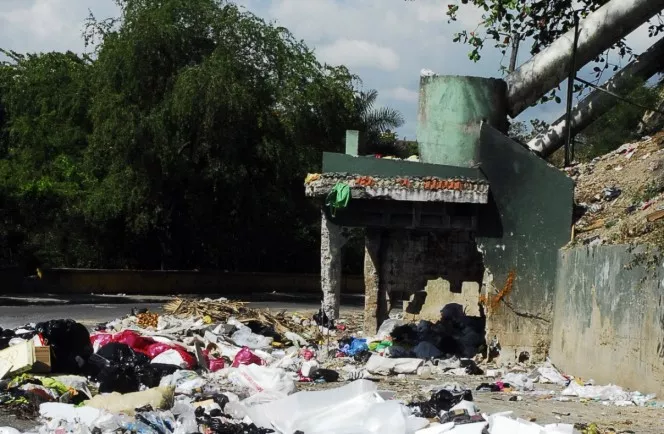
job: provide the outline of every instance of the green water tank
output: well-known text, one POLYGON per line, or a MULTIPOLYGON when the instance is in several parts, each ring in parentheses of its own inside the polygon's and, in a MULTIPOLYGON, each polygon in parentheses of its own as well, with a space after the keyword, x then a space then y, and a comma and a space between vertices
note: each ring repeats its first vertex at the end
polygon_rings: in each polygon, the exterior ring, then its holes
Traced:
POLYGON ((484 120, 502 132, 506 132, 508 126, 506 104, 506 83, 499 79, 464 76, 430 76, 421 78, 420 83, 417 134, 421 162, 464 167, 477 167, 480 162, 480 125, 484 120))

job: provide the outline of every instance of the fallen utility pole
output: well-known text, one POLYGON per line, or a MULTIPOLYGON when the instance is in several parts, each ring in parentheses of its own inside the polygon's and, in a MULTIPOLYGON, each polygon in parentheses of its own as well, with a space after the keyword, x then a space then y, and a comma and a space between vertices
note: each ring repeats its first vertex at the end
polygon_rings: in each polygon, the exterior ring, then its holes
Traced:
MULTIPOLYGON (((664 0, 612 0, 589 15, 580 22, 576 64, 579 69, 652 17, 664 9, 664 0)), ((509 115, 513 118, 529 107, 549 91, 559 85, 568 74, 571 62, 571 56, 575 30, 571 29, 543 50, 506 77, 508 88, 508 105, 509 115)))
MULTIPOLYGON (((664 38, 662 38, 641 55, 607 81, 603 88, 594 90, 572 110, 570 118, 571 135, 575 135, 582 131, 610 109, 615 106, 616 97, 606 92, 619 93, 629 90, 634 78, 646 80, 662 70, 664 66, 661 59, 664 58, 664 38)), ((567 122, 565 114, 554 122, 544 134, 537 136, 526 145, 541 156, 545 158, 564 145, 567 122)))

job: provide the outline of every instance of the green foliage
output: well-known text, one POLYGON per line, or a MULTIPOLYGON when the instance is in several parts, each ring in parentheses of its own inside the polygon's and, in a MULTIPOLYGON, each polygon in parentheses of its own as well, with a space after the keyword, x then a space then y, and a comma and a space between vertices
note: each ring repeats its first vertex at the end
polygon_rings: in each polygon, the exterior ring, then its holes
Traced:
MULTIPOLYGON (((640 138, 637 132, 646 110, 642 108, 624 101, 616 100, 615 106, 585 129, 577 139, 576 152, 576 160, 585 161, 604 154, 616 149, 623 144, 640 138)), ((659 100, 659 88, 655 86, 650 86, 641 81, 635 81, 630 87, 631 91, 624 96, 629 100, 646 107, 655 107, 659 100)))
POLYGON ((525 145, 531 140, 541 134, 547 131, 549 127, 549 124, 538 119, 530 119, 529 125, 522 121, 516 121, 511 123, 508 132, 508 136, 512 139, 525 145))
MULTIPOLYGON (((520 41, 531 41, 530 54, 534 55, 538 53, 575 26, 575 19, 582 19, 608 2, 608 0, 474 0, 454 0, 454 3, 448 3, 446 12, 450 22, 457 21, 461 8, 475 8, 482 11, 481 19, 473 30, 466 29, 454 34, 453 41, 469 45, 470 49, 468 56, 470 60, 476 62, 481 59, 481 53, 486 44, 492 44, 502 52, 504 61, 516 37, 520 41)), ((599 55, 595 59, 596 64, 594 71, 598 80, 605 71, 611 70, 615 72, 619 69, 619 65, 611 61, 608 51, 599 55)), ((661 13, 649 21, 649 37, 655 37, 664 31, 664 23, 661 13)), ((620 58, 634 59, 633 52, 623 39, 612 46, 620 58)), ((560 103, 561 99, 557 94, 557 88, 541 98, 540 103, 554 100, 560 103)), ((505 74, 508 67, 501 62, 500 68, 505 74)), ((586 86, 576 86, 578 92, 586 86)))
POLYGON ((374 109, 376 92, 356 92, 357 78, 342 66, 320 65, 312 51, 285 29, 268 23, 228 2, 216 0, 116 0, 122 12, 118 19, 99 20, 90 15, 84 37, 95 46, 94 59, 69 53, 26 55, 3 52, 10 59, 0 67, 0 263, 16 262, 32 255, 52 266, 170 268, 213 268, 235 270, 313 271, 318 267, 319 209, 304 196, 302 183, 306 172, 319 170, 321 151, 341 151, 346 128, 359 128, 376 138, 404 122, 399 112, 386 108, 374 109))

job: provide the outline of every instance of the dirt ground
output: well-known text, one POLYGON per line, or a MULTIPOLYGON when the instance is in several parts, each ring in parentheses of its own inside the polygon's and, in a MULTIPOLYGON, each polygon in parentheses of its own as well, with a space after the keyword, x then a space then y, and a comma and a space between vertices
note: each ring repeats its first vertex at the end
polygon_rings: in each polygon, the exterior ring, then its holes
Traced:
MULTIPOLYGON (((524 399, 520 401, 508 401, 515 394, 495 392, 478 392, 474 390, 482 382, 492 382, 496 380, 480 376, 443 376, 434 380, 421 380, 416 376, 408 376, 402 379, 391 377, 381 378, 378 384, 380 390, 388 390, 396 393, 396 398, 408 402, 420 399, 424 400, 429 398, 428 388, 454 383, 473 390, 474 401, 481 412, 489 414, 513 410, 513 416, 538 423, 542 425, 552 423, 563 423, 587 425, 595 422, 602 433, 622 433, 651 434, 664 432, 664 409, 652 407, 619 407, 612 405, 604 405, 598 402, 581 402, 577 399, 568 403, 554 400, 563 388, 549 385, 536 385, 536 390, 548 390, 559 392, 551 397, 534 396, 526 393, 517 394, 524 399)), ((298 383, 299 390, 319 390, 332 387, 339 387, 342 383, 314 384, 298 383)))

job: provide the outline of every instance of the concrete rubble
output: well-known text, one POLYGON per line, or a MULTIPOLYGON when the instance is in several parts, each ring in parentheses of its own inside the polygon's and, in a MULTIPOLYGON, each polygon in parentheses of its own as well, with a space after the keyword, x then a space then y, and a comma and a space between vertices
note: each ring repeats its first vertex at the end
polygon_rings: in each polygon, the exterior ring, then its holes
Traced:
MULTIPOLYGON (((311 314, 286 314, 248 308, 241 303, 219 300, 178 300, 164 307, 165 313, 137 312, 99 326, 91 332, 72 320, 58 320, 28 325, 18 330, 0 330, 0 360, 10 367, 5 369, 0 384, 0 409, 35 421, 31 433, 100 433, 133 432, 148 434, 234 433, 419 433, 423 434, 452 433, 601 433, 584 425, 554 422, 543 424, 513 416, 511 406, 525 400, 544 400, 561 404, 573 401, 600 403, 614 408, 657 406, 655 396, 626 391, 615 385, 602 386, 559 372, 551 361, 531 366, 525 362, 502 366, 498 351, 464 330, 473 325, 460 315, 412 324, 395 318, 383 322, 376 336, 361 336, 358 317, 332 322, 321 311, 311 314), (12 347, 49 347, 52 373, 25 365, 37 362, 29 357, 10 359, 12 347), (483 414, 479 401, 497 397, 505 408, 483 414), (455 340, 454 332, 466 336, 455 340), (21 369, 10 368, 18 361, 21 369)), ((6 426, 0 432, 16 434, 20 431, 6 426)))

